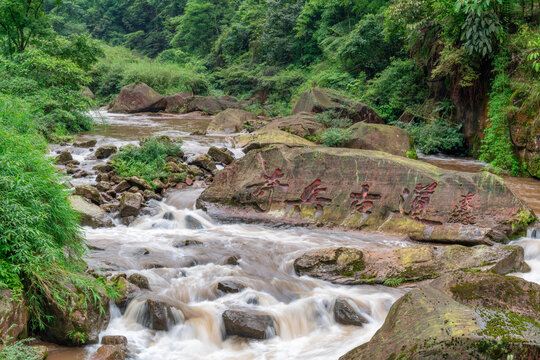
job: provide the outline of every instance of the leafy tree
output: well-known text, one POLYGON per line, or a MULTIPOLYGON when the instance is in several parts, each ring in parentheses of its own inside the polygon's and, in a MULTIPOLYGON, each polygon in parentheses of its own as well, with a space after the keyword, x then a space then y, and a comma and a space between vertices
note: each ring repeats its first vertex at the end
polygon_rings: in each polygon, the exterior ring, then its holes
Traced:
MULTIPOLYGON (((44 0, 0 0, 0 36, 5 39, 3 41, 4 50, 9 54, 19 53, 24 51, 34 37, 47 33, 49 29, 47 19, 42 10, 44 2, 44 0)), ((57 0, 56 5, 61 1, 57 0)))

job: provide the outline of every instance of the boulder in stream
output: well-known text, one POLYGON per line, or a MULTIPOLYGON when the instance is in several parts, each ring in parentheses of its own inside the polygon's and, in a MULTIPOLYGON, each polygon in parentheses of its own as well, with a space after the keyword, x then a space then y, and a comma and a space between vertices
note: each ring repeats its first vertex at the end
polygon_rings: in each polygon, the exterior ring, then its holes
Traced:
POLYGON ((229 108, 238 108, 239 106, 237 102, 228 101, 223 99, 218 99, 212 96, 193 96, 193 97, 186 99, 185 105, 182 112, 186 113, 198 111, 213 115, 218 113, 229 108))
POLYGON ((217 163, 227 165, 231 164, 234 160, 234 155, 228 149, 224 148, 218 148, 214 146, 212 146, 208 151, 208 155, 217 163))
POLYGON ((83 148, 91 148, 97 145, 97 140, 95 139, 78 139, 77 141, 73 143, 73 146, 83 148))
POLYGON ((135 285, 141 289, 150 289, 149 285, 149 281, 147 277, 143 275, 136 273, 130 275, 127 279, 129 282, 135 285))
POLYGON ((135 193, 125 192, 120 199, 120 205, 119 209, 121 217, 128 217, 132 216, 134 217, 138 216, 144 201, 144 196, 137 192, 135 193))
POLYGON ((271 145, 261 149, 249 152, 243 157, 219 172, 210 186, 201 194, 197 204, 219 219, 267 222, 282 224, 333 226, 383 232, 408 236, 414 240, 473 245, 507 241, 524 233, 528 224, 536 219, 530 207, 514 195, 499 176, 487 173, 472 174, 446 170, 418 161, 377 151, 335 148, 316 146, 294 147, 283 145, 271 145))
POLYGON ((95 354, 93 354, 90 360, 122 360, 126 359, 127 353, 127 347, 124 345, 103 345, 98 348, 95 354))
POLYGON ((217 285, 217 289, 222 292, 227 294, 228 293, 236 293, 240 292, 245 289, 245 286, 241 284, 231 281, 220 281, 217 285))
POLYGON ((117 147, 114 145, 103 145, 105 146, 101 146, 97 149, 96 150, 94 154, 97 159, 105 159, 109 157, 118 151, 117 147))
POLYGON ((277 334, 276 323, 272 316, 258 311, 251 311, 227 310, 223 313, 222 318, 224 323, 226 335, 231 336, 235 335, 247 338, 258 339, 267 339, 277 334))
POLYGON ((147 299, 144 303, 144 308, 142 313, 142 317, 137 320, 140 323, 147 328, 155 330, 167 331, 174 325, 181 323, 181 314, 173 307, 163 302, 150 299, 147 299))
POLYGON ((109 105, 109 111, 115 113, 127 113, 150 112, 155 112, 163 110, 166 108, 167 104, 164 97, 147 85, 143 83, 133 83, 123 87, 118 95, 109 105))
POLYGON ((99 190, 95 187, 91 185, 83 185, 75 187, 75 189, 74 194, 77 195, 81 196, 87 199, 93 203, 99 205, 103 203, 99 190))
POLYGON ((56 164, 60 165, 64 165, 73 160, 73 158, 70 152, 66 150, 67 151, 62 151, 55 159, 56 164))
MULTIPOLYGON (((503 301, 508 303, 505 309, 519 308, 519 303, 514 306, 509 305, 518 298, 509 292, 473 292, 475 297, 482 299, 476 301, 477 306, 470 306, 457 299, 447 295, 444 291, 429 285, 423 285, 412 290, 393 304, 383 325, 370 341, 352 350, 340 358, 340 360, 361 360, 384 359, 437 360, 443 358, 458 360, 481 359, 508 359, 521 360, 536 359, 540 357, 540 327, 538 320, 509 311, 501 311, 501 306, 492 306, 493 302, 503 301), (500 295, 510 295, 505 299, 494 299, 500 295)), ((534 288, 530 287, 520 289, 538 300, 539 292, 537 284, 534 288)), ((461 283, 461 287, 474 288, 478 282, 470 279, 461 283)), ((468 273, 471 278, 478 275, 475 273, 468 273)), ((506 277, 501 276, 498 284, 506 277)))
POLYGON ((346 325, 361 326, 369 322, 363 315, 358 312, 348 299, 342 298, 337 298, 334 304, 333 312, 335 321, 341 324, 346 325))
POLYGON ((402 248, 378 250, 362 250, 344 247, 312 250, 295 260, 294 265, 295 270, 298 275, 305 275, 342 284, 383 284, 391 286, 398 285, 402 282, 418 281, 435 278, 447 273, 462 269, 478 271, 482 270, 502 274, 514 272, 527 271, 528 267, 524 260, 524 252, 522 247, 509 245, 503 246, 490 246, 482 245, 471 247, 456 245, 439 246, 425 245, 402 248))
POLYGON ((107 214, 105 210, 94 204, 86 200, 80 196, 74 195, 69 197, 71 207, 79 213, 80 217, 79 223, 83 226, 89 226, 93 228, 106 227, 112 227, 113 223, 111 219, 107 214))
POLYGON ((217 168, 215 163, 210 155, 206 154, 202 154, 191 160, 190 164, 195 165, 212 173, 217 171, 217 168))

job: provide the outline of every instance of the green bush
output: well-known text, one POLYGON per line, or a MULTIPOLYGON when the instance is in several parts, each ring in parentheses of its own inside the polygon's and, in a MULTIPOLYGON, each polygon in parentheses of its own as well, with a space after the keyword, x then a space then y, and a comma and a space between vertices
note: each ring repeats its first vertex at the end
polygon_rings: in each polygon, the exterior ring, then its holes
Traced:
POLYGON ((335 128, 329 128, 320 135, 320 140, 323 145, 331 147, 342 147, 345 143, 349 141, 351 135, 349 129, 335 128))
POLYGON ((42 360, 42 357, 38 354, 36 350, 30 346, 24 345, 30 339, 26 339, 23 341, 18 341, 13 344, 9 344, 6 342, 2 345, 0 345, 0 359, 5 360, 42 360))
POLYGON ((352 120, 348 118, 340 117, 338 113, 332 110, 316 114, 316 121, 322 124, 328 128, 337 128, 344 129, 348 128, 353 124, 352 120))
POLYGON ((146 139, 142 139, 139 146, 129 145, 121 149, 118 153, 112 160, 113 165, 117 173, 122 177, 139 176, 150 182, 157 178, 164 178, 171 173, 166 168, 166 158, 170 156, 177 157, 182 157, 183 155, 181 148, 182 143, 181 139, 171 139, 164 136, 146 139))
POLYGON ((77 223, 78 215, 71 207, 67 199, 69 194, 67 189, 60 183, 64 180, 56 171, 50 160, 43 155, 47 149, 46 143, 34 127, 36 123, 26 104, 12 97, 0 96, 0 288, 8 288, 17 293, 22 293, 28 304, 31 325, 33 329, 45 327, 49 316, 45 310, 48 298, 52 298, 60 307, 69 305, 69 298, 77 294, 66 294, 65 282, 70 282, 85 295, 85 299, 78 299, 86 303, 96 301, 95 293, 100 286, 93 278, 84 277, 82 257, 85 253, 81 231, 77 223))
POLYGON ((456 154, 463 151, 464 141, 463 135, 461 131, 461 124, 457 125, 453 125, 446 121, 441 119, 436 119, 430 122, 414 123, 416 122, 406 123, 396 122, 395 125, 405 129, 413 139, 416 146, 422 153, 427 154, 443 153, 452 154, 456 154))

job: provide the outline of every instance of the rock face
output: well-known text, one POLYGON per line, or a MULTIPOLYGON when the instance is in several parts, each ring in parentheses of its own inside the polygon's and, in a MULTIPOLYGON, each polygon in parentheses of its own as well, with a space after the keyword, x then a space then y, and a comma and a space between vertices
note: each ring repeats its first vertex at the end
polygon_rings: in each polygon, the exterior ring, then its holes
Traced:
POLYGON ((0 343, 7 340, 8 336, 11 338, 16 339, 20 336, 25 336, 27 331, 28 313, 24 301, 21 299, 14 299, 10 290, 4 289, 0 291, 0 343))
POLYGON ((291 116, 275 119, 261 129, 261 130, 266 129, 270 130, 273 129, 277 129, 303 138, 314 137, 319 133, 325 130, 325 126, 316 121, 316 116, 311 113, 301 112, 291 116))
POLYGON ((362 122, 353 125, 349 129, 351 132, 350 139, 343 147, 354 149, 375 150, 386 152, 395 155, 416 158, 416 153, 414 149, 413 142, 405 130, 394 126, 378 124, 370 124, 362 122))
MULTIPOLYGON (((109 299, 104 290, 99 290, 99 295, 101 299, 101 307, 95 302, 91 300, 83 302, 83 292, 70 283, 65 281, 64 287, 68 290, 69 297, 62 299, 67 303, 60 305, 55 299, 47 297, 44 301, 46 313, 52 316, 48 325, 40 334, 43 339, 63 345, 74 346, 97 343, 99 332, 107 326, 110 318, 109 307, 109 299)), ((86 294, 92 299, 93 295, 86 294)))
POLYGON ((167 104, 164 97, 147 85, 143 83, 133 83, 123 87, 117 97, 113 100, 109 106, 109 111, 116 113, 126 113, 149 112, 155 112, 163 110, 166 108, 167 104))
POLYGON ((89 226, 93 228, 106 227, 112 227, 113 225, 112 220, 108 216, 106 212, 98 206, 87 201, 81 196, 74 195, 69 198, 70 203, 72 208, 77 211, 80 215, 80 222, 79 222, 81 226, 89 226))
POLYGON ((333 110, 343 116, 348 117, 355 122, 363 122, 383 124, 384 122, 382 118, 366 105, 361 103, 357 103, 346 97, 332 90, 324 88, 314 88, 303 93, 298 100, 293 109, 293 114, 297 114, 301 112, 307 112, 318 113, 333 110))
MULTIPOLYGON (((509 312, 503 312, 494 307, 486 306, 471 307, 455 300, 440 290, 428 285, 425 285, 411 291, 396 302, 392 307, 383 325, 368 343, 359 346, 340 358, 340 360, 386 359, 437 360, 443 358, 457 360, 507 358, 523 360, 540 358, 540 326, 536 320, 509 312)), ((495 293, 477 294, 484 298, 492 298, 495 293)), ((484 299, 478 303, 488 304, 484 299)), ((538 289, 533 292, 538 296, 538 289)))
POLYGON ((524 261, 524 253, 523 248, 516 246, 490 246, 482 245, 471 247, 467 247, 459 245, 441 246, 420 246, 394 249, 376 250, 362 250, 351 248, 339 248, 319 249, 310 251, 295 260, 294 265, 295 270, 298 275, 306 275, 343 284, 382 284, 395 285, 395 282, 408 282, 435 278, 459 269, 491 271, 500 274, 506 274, 512 272, 528 271, 528 267, 524 261))
POLYGON ((238 109, 227 109, 217 114, 215 118, 211 121, 207 129, 207 133, 223 133, 227 134, 236 133, 244 130, 244 124, 245 124, 252 120, 256 120, 257 116, 251 113, 238 109))
POLYGON ((236 102, 230 101, 223 99, 218 99, 212 96, 194 96, 188 99, 187 98, 183 111, 186 113, 197 111, 200 111, 209 114, 216 114, 228 108, 238 108, 239 106, 236 102))
POLYGON ((474 174, 443 170, 425 163, 376 151, 338 149, 315 146, 303 147, 292 147, 281 145, 272 145, 259 150, 252 151, 217 174, 213 182, 199 197, 198 206, 207 209, 213 216, 278 223, 301 224, 313 224, 379 231, 408 235, 414 240, 470 244, 491 243, 495 241, 505 242, 511 235, 524 232, 528 222, 533 221, 532 211, 507 188, 501 178, 488 173, 474 174))
POLYGON ((144 201, 144 197, 140 193, 136 193, 124 192, 120 200, 120 207, 119 209, 121 217, 138 216, 141 208, 144 201))
POLYGON ((293 134, 274 128, 273 129, 267 128, 262 128, 250 134, 236 135, 235 140, 238 146, 245 148, 244 151, 248 151, 254 149, 258 149, 273 144, 285 144, 291 146, 314 146, 315 144, 308 140, 293 134))
POLYGON ((267 339, 277 334, 276 325, 275 321, 270 315, 255 311, 248 311, 226 310, 222 316, 226 333, 229 336, 235 335, 248 338, 257 339, 267 339))
POLYGON ((537 178, 540 178, 540 114, 533 118, 522 112, 517 112, 510 123, 510 131, 512 141, 516 147, 521 158, 527 166, 527 169, 531 175, 537 178))

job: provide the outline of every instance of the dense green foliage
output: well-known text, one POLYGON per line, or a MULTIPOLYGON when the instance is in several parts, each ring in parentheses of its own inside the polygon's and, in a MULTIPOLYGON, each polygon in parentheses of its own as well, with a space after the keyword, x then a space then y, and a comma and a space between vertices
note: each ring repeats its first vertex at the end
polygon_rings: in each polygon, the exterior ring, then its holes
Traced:
POLYGON ((167 157, 172 156, 177 158, 183 156, 181 148, 182 142, 180 138, 176 139, 171 139, 163 136, 140 140, 140 146, 129 145, 121 149, 118 153, 112 160, 113 165, 117 173, 122 177, 139 176, 150 182, 155 179, 162 179, 171 173, 167 168, 167 157))
POLYGON ((440 119, 436 119, 429 122, 398 123, 398 125, 406 130, 410 134, 414 141, 416 147, 424 154, 449 153, 460 153, 463 149, 463 136, 460 131, 461 125, 453 126, 444 120, 440 119))
POLYGON ((42 360, 42 358, 33 347, 29 346, 25 344, 29 340, 24 340, 22 341, 18 341, 13 344, 6 342, 0 346, 0 359, 7 360, 42 360))
POLYGON ((320 141, 323 145, 331 147, 342 147, 345 143, 349 141, 350 137, 350 132, 348 129, 338 128, 329 128, 320 135, 320 141))

